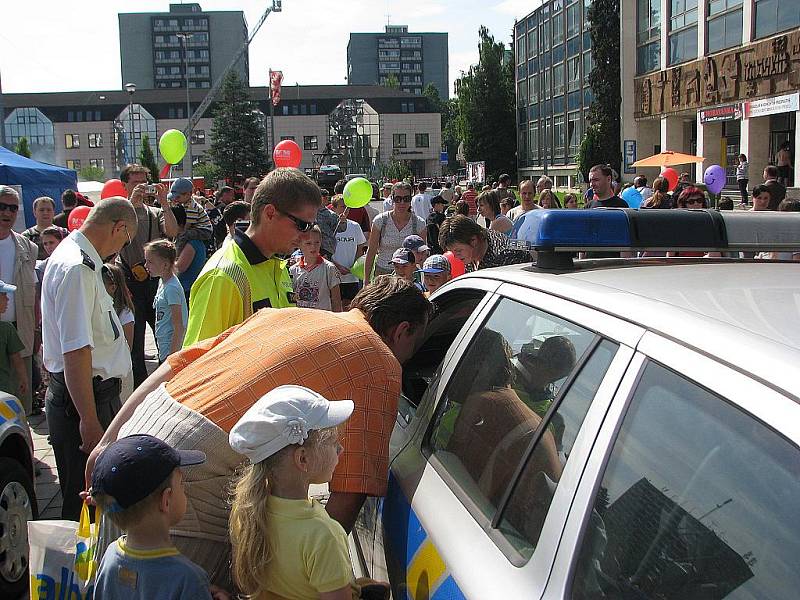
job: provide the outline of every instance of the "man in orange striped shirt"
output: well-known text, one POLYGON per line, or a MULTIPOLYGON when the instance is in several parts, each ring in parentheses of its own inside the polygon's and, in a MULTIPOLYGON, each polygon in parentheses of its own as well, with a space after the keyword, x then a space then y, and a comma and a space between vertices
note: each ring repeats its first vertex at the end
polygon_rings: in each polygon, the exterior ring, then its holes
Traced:
POLYGON ((227 557, 227 489, 236 467, 244 460, 227 446, 227 434, 240 417, 263 395, 281 384, 301 384, 331 399, 351 399, 356 407, 343 432, 344 450, 330 485, 331 494, 326 510, 350 532, 366 496, 384 496, 388 477, 389 440, 396 420, 397 403, 401 389, 401 364, 411 357, 432 313, 432 305, 413 284, 385 275, 357 293, 348 312, 338 313, 299 308, 263 309, 239 325, 170 356, 129 398, 88 460, 87 473, 89 480, 94 461, 104 446, 121 436, 148 432, 178 449, 203 449, 209 460, 201 467, 186 471, 188 514, 173 532, 178 548, 190 559, 204 567, 213 576, 225 567, 218 561, 227 557), (210 552, 209 540, 222 544, 210 552))

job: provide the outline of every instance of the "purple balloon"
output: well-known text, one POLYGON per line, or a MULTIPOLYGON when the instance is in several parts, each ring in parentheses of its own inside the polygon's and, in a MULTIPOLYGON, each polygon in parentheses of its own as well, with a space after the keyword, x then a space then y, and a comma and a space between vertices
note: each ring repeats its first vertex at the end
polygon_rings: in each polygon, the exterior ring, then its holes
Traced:
POLYGON ((726 183, 726 172, 724 168, 719 165, 712 165, 705 170, 703 180, 707 188, 707 190, 713 194, 718 194, 724 187, 726 183))

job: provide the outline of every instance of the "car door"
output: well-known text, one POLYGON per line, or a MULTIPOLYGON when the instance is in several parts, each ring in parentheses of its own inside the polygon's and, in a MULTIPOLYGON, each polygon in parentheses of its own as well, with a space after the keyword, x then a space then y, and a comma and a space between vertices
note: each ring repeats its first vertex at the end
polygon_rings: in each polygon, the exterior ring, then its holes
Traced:
POLYGON ((418 408, 411 437, 392 464, 389 489, 383 504, 384 543, 389 576, 395 598, 481 598, 538 597, 544 587, 570 501, 596 432, 643 330, 588 308, 519 286, 504 284, 467 333, 435 387, 418 408))
POLYGON ((800 513, 800 411, 796 400, 747 374, 653 333, 646 333, 612 404, 576 493, 545 597, 599 600, 630 597, 665 600, 692 598, 796 598, 800 583, 800 523, 797 518, 800 513))

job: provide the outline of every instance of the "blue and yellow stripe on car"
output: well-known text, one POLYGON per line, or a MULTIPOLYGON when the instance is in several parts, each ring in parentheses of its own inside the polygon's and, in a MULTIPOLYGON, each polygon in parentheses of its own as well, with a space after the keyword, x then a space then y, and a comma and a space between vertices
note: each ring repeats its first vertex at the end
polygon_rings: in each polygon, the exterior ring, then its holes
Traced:
POLYGON ((22 420, 23 410, 20 404, 12 396, 1 401, 0 402, 0 425, 1 425, 9 421, 13 421, 21 424, 22 420))
POLYGON ((392 562, 401 567, 405 575, 405 590, 407 600, 461 600, 465 597, 452 577, 444 560, 408 502, 396 480, 390 474, 389 487, 383 506, 386 556, 387 562, 392 562))

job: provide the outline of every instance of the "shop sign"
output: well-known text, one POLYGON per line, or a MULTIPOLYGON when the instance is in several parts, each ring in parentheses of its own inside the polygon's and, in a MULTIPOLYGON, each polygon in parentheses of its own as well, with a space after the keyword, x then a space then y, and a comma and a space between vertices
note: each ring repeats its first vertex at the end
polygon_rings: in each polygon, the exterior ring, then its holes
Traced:
POLYGON ((800 110, 800 93, 791 94, 759 100, 750 101, 745 103, 745 118, 751 118, 789 112, 794 112, 800 110))
POLYGON ((742 118, 742 105, 738 103, 701 110, 700 113, 700 121, 702 124, 709 123, 733 120, 738 120, 742 118))
POLYGON ((635 174, 637 169, 631 165, 637 160, 637 142, 634 140, 624 140, 624 174, 635 174))

